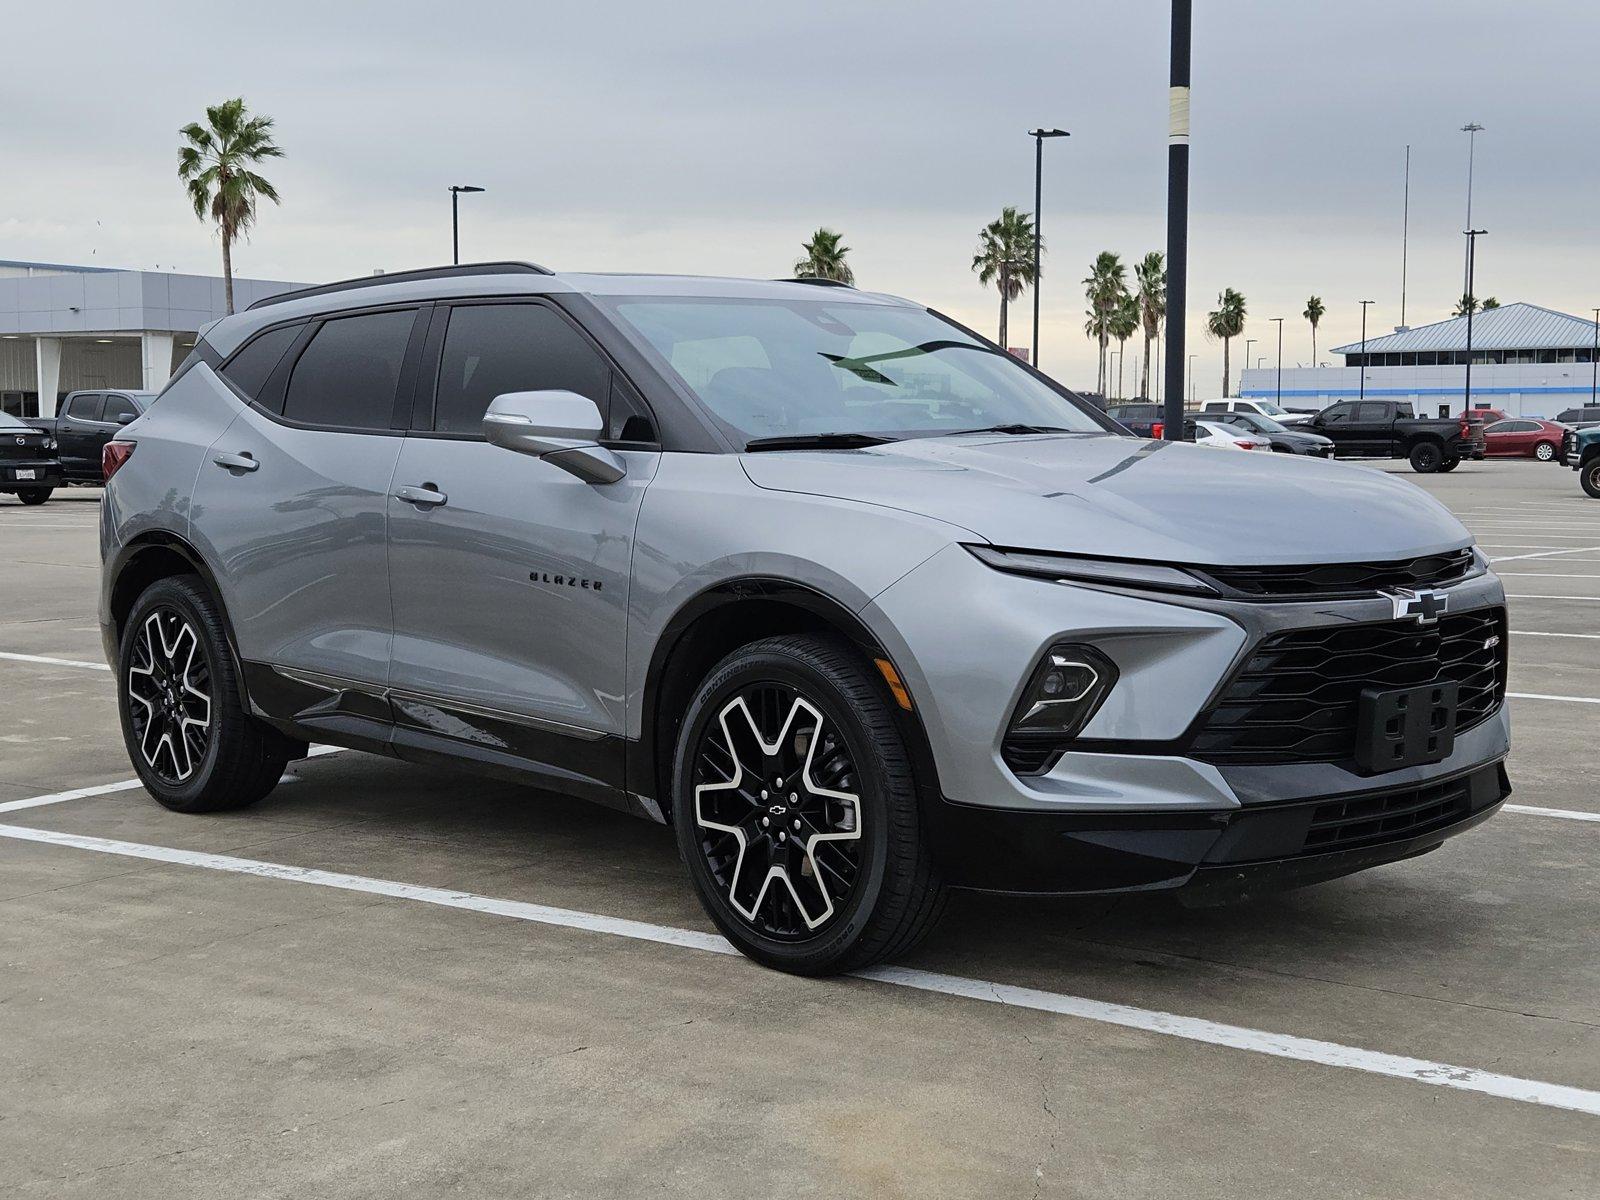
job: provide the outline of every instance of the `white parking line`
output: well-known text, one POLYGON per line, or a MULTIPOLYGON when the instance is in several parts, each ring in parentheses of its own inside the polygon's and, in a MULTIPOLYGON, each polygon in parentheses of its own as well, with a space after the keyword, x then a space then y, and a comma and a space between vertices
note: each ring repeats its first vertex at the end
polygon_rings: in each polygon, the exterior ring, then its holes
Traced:
POLYGON ((1600 575, 1592 574, 1537 572, 1497 572, 1502 578, 1538 578, 1561 579, 1600 579, 1600 575))
POLYGON ((1509 698, 1565 702, 1585 704, 1600 704, 1600 698, 1593 698, 1566 696, 1546 694, 1520 693, 1507 692, 1509 698))
POLYGON ((110 667, 105 663, 26 654, 13 652, 0 652, 0 659, 105 671, 110 671, 110 667))
POLYGON ((1573 633, 1535 631, 1523 631, 1513 630, 1510 635, 1518 637, 1560 637, 1593 640, 1600 640, 1600 634, 1573 633))
MULTIPOLYGON (((143 784, 136 778, 106 784, 96 785, 7 802, 0 802, 0 813, 15 811, 52 805, 78 799, 88 798, 140 788, 143 784)), ((346 747, 318 744, 310 747, 307 758, 324 756, 346 752, 346 747)))
MULTIPOLYGON (((1092 1021, 1181 1039, 1477 1093, 1547 1107, 1600 1116, 1600 1092, 1180 1015, 1047 991, 896 966, 881 966, 857 973, 860 978, 896 986, 1092 1021)), ((284 864, 0 824, 0 837, 380 896, 729 956, 738 953, 722 937, 710 933, 525 902, 284 864)))
POLYGON ((1545 594, 1515 594, 1507 593, 1507 599, 1529 600, 1533 599, 1587 602, 1600 602, 1600 597, 1545 594))
POLYGON ((1600 823, 1600 812, 1589 812, 1525 805, 1505 804, 1502 811, 1564 819, 1600 823))

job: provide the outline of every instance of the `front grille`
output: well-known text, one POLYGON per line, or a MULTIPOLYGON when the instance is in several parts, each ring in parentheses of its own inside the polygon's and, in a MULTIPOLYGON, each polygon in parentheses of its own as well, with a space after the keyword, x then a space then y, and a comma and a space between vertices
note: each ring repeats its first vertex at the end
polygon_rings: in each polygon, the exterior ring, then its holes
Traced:
POLYGON ((1315 808, 1302 853, 1309 854, 1336 851, 1407 839, 1457 823, 1470 815, 1470 780, 1465 778, 1408 790, 1327 802, 1315 808))
POLYGON ((1471 569, 1474 554, 1469 548, 1400 561, 1321 564, 1293 566, 1207 567, 1199 571, 1238 594, 1255 597, 1313 596, 1320 598, 1373 594, 1384 588, 1418 588, 1444 585, 1462 579, 1471 569))
POLYGON ((1190 750, 1195 757, 1219 764, 1279 764, 1345 761, 1354 756, 1360 694, 1365 688, 1395 689, 1454 681, 1459 689, 1455 731, 1458 735, 1489 717, 1503 700, 1506 677, 1505 610, 1494 608, 1444 616, 1433 627, 1406 621, 1296 630, 1266 638, 1232 679, 1208 715, 1190 750))

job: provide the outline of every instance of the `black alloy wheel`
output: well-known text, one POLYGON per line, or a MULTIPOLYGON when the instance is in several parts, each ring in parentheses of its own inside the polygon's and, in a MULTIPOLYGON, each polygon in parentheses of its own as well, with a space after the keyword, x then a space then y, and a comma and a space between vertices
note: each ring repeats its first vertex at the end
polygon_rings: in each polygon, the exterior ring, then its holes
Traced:
POLYGON ((746 955, 778 969, 811 976, 854 969, 904 953, 925 935, 941 913, 945 894, 922 834, 916 779, 887 685, 853 646, 823 635, 787 635, 764 639, 736 650, 713 669, 691 702, 676 744, 672 806, 679 847, 702 905, 723 934, 746 955))

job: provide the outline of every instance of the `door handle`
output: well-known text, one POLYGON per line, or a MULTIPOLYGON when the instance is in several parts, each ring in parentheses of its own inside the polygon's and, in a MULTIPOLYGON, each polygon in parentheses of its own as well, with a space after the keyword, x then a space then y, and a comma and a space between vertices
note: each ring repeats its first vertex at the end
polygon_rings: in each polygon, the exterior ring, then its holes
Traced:
POLYGON ((426 508, 444 505, 449 498, 431 482, 418 486, 407 485, 400 488, 393 494, 398 498, 418 506, 426 508))
POLYGON ((248 451, 236 453, 228 452, 222 452, 215 455, 213 460, 215 464, 231 471, 248 472, 255 471, 261 465, 248 451))

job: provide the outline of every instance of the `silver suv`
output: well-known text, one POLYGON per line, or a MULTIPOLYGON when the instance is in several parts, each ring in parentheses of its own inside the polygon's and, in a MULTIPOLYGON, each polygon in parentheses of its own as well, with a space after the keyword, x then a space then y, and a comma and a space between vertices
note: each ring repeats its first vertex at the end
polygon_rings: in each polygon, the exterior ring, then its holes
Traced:
POLYGON ((1174 889, 1207 899, 1320 880, 1427 851, 1491 815, 1508 793, 1504 593, 1464 527, 1413 485, 1358 467, 1141 440, 974 333, 910 301, 812 282, 561 274, 502 262, 365 279, 278 296, 210 326, 160 398, 107 449, 101 617, 130 758, 152 795, 172 810, 209 812, 261 800, 311 741, 495 773, 670 823, 706 913, 737 947, 763 963, 804 974, 850 969, 904 952, 932 926, 951 887, 1048 894, 1174 889))

